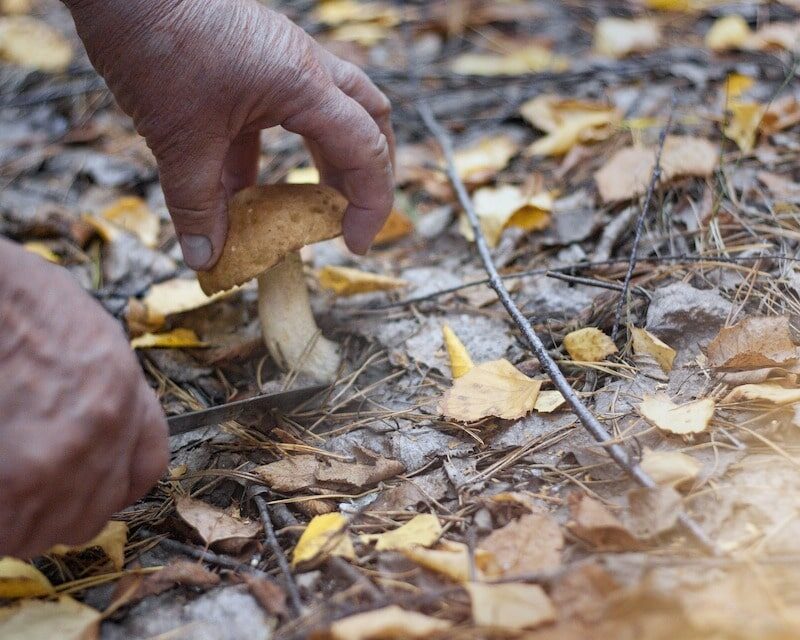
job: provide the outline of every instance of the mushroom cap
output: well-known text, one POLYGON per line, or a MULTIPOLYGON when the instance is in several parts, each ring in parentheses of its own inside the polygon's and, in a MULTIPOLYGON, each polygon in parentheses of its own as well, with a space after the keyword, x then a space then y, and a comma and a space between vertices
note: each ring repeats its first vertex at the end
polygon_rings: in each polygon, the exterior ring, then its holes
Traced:
POLYGON ((250 187, 239 192, 230 200, 228 210, 229 227, 227 239, 220 258, 212 269, 197 274, 202 289, 208 295, 245 283, 282 261, 285 256, 310 244, 335 237, 342 233, 342 219, 348 203, 344 197, 335 190, 327 186, 307 184, 281 184, 250 187))

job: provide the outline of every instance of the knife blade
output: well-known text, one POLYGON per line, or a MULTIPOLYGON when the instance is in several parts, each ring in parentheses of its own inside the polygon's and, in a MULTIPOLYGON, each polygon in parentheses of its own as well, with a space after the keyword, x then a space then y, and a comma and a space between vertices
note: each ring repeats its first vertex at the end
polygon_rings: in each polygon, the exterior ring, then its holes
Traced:
POLYGON ((319 385, 282 392, 262 395, 201 410, 168 417, 167 421, 170 436, 182 434, 200 428, 231 420, 242 419, 248 417, 260 418, 268 411, 274 409, 292 409, 315 395, 327 387, 319 385))

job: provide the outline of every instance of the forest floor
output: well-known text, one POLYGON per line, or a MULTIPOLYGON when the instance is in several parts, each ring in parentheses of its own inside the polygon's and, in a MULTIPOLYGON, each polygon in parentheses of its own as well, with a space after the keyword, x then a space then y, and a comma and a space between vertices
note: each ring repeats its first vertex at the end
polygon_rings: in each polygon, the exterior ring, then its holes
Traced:
MULTIPOLYGON (((0 568, 9 601, 0 611, 0 637, 256 639, 295 638, 763 639, 800 638, 800 341, 800 88, 795 80, 800 8, 797 2, 581 1, 539 2, 473 0, 409 3, 332 1, 276 3, 331 50, 363 67, 392 100, 398 142, 396 211, 369 256, 352 256, 337 238, 304 251, 313 305, 324 334, 341 344, 345 359, 338 381, 305 405, 253 425, 232 422, 172 437, 170 474, 142 501, 118 515, 89 548, 57 550, 33 561, 38 590, 19 590, 20 566, 0 568), (490 285, 454 183, 466 186, 483 239, 523 320, 514 321, 490 285), (574 391, 565 401, 523 335, 528 321, 574 391), (608 439, 599 444, 585 426, 602 426, 608 439), (456 147, 449 167, 442 145, 456 147)), ((21 48, 9 46, 9 20, 58 62, 61 41, 30 36, 30 17, 0 17, 0 85, 0 232, 68 270, 122 323, 168 416, 311 382, 278 370, 262 343, 253 286, 213 300, 201 295, 194 274, 184 265, 161 193, 154 159, 86 59, 65 8, 54 0, 5 0, 0 7, 34 16, 70 42, 74 56, 46 72, 20 66, 21 48)), ((261 182, 314 182, 301 139, 279 129, 264 133, 261 182)))

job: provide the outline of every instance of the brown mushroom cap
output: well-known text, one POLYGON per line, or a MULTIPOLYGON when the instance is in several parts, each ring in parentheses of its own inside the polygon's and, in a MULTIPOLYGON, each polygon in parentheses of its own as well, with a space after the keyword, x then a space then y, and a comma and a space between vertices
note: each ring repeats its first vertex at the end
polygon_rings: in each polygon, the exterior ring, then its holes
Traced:
POLYGON ((334 189, 322 185, 300 184, 274 185, 250 187, 239 192, 231 199, 228 210, 229 228, 227 240, 219 260, 211 270, 197 273, 202 290, 208 295, 240 285, 254 278, 280 262, 286 255, 299 250, 304 246, 335 237, 342 233, 342 220, 347 204, 346 199, 334 189))

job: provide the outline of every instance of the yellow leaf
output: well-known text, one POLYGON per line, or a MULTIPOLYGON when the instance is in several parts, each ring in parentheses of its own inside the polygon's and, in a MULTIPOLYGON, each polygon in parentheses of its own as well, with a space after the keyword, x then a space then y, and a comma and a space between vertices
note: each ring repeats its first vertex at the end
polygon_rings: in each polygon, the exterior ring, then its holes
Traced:
POLYGON ((36 567, 25 561, 10 557, 1 557, 0 562, 0 599, 8 599, 29 598, 52 595, 54 590, 50 582, 36 567))
POLYGON ((372 273, 366 272, 351 268, 328 265, 319 270, 318 277, 320 285, 324 288, 333 292, 338 296, 348 296, 365 293, 392 290, 408 286, 408 282, 404 280, 372 273))
POLYGON ((532 628, 555 621, 557 612, 550 599, 539 585, 511 583, 507 584, 486 584, 471 582, 463 586, 470 596, 473 620, 477 626, 489 627, 511 631, 519 631, 532 628))
POLYGON ((91 540, 81 545, 71 546, 60 544, 56 545, 49 550, 47 554, 60 555, 77 554, 92 548, 100 548, 111 561, 115 571, 121 571, 124 565, 124 551, 127 540, 128 528, 124 522, 111 520, 105 526, 101 532, 91 540))
POLYGON ((59 256, 52 251, 46 244, 36 241, 31 241, 23 244, 23 248, 30 252, 35 254, 52 263, 59 264, 60 260, 59 256))
POLYGON ((751 30, 746 20, 741 15, 731 15, 717 19, 707 33, 705 37, 705 43, 708 48, 715 51, 722 51, 743 48, 746 44, 751 36, 751 30))
MULTIPOLYGON (((176 278, 152 286, 141 302, 144 308, 143 317, 136 319, 150 330, 155 330, 163 326, 168 316, 186 312, 200 308, 218 300, 229 296, 235 292, 236 288, 209 296, 203 292, 197 279, 176 278)), ((139 302, 133 299, 130 303, 139 302)))
POLYGON ((541 413, 551 413, 566 403, 566 401, 560 391, 553 390, 548 390, 544 391, 540 391, 536 399, 534 406, 534 411, 541 413))
POLYGON ((0 59, 20 66, 37 69, 46 72, 58 73, 66 70, 72 59, 72 49, 68 41, 58 32, 43 21, 27 16, 16 15, 0 18, 0 59))
POLYGON ((490 416, 511 420, 521 418, 532 411, 541 386, 541 381, 532 379, 522 373, 505 359, 478 364, 468 372, 454 381, 453 386, 444 395, 439 409, 443 416, 461 422, 474 422, 490 416))
POLYGON ((183 328, 176 328, 171 331, 158 334, 146 333, 131 340, 131 346, 133 349, 154 348, 196 348, 209 346, 200 340, 194 330, 183 328))
MULTIPOLYGON (((418 546, 400 550, 404 556, 419 565, 459 583, 467 583, 470 579, 470 550, 465 544, 444 540, 434 550, 418 546)), ((494 560, 491 553, 481 549, 475 549, 474 559, 476 577, 480 579, 484 577, 484 570, 492 568, 494 560)))
POLYGON ((450 361, 452 376, 454 379, 462 376, 469 372, 475 366, 468 351, 464 345, 449 325, 445 324, 442 328, 444 342, 447 349, 450 361))
POLYGON ((157 215, 150 211, 145 201, 137 197, 122 197, 101 212, 100 217, 116 225, 138 237, 144 245, 151 248, 156 246, 160 229, 160 221, 157 215))
POLYGON ((407 236, 414 231, 414 225, 406 214, 396 209, 393 209, 383 226, 376 236, 373 241, 373 245, 378 246, 390 243, 407 236))
POLYGON ((390 5, 379 2, 358 2, 354 0, 329 0, 320 4, 315 11, 315 16, 318 21, 329 26, 337 26, 351 22, 375 22, 385 27, 397 26, 401 19, 400 11, 390 5))
POLYGON ((450 628, 453 624, 446 620, 441 620, 413 611, 407 611, 396 605, 391 605, 383 608, 346 617, 331 624, 330 633, 332 640, 369 640, 395 638, 423 638, 450 628))
MULTIPOLYGON (((527 231, 540 230, 546 228, 550 223, 553 198, 550 193, 542 192, 527 196, 520 187, 509 185, 502 185, 498 187, 484 187, 476 191, 473 197, 474 206, 483 232, 490 247, 496 247, 505 228, 512 226, 520 227, 527 231)), ((459 220, 459 230, 466 239, 474 242, 474 235, 465 214, 459 220)))
POLYGON ((723 127, 723 132, 726 137, 734 141, 741 150, 746 153, 752 151, 755 145, 759 127, 767 108, 759 103, 747 103, 735 101, 730 101, 727 107, 730 117, 723 127))
POLYGON ((563 71, 569 68, 569 61, 565 58, 556 55, 548 49, 537 44, 528 44, 502 55, 473 53, 463 54, 454 59, 450 67, 455 74, 485 76, 522 75, 547 71, 563 71))
POLYGON ((372 46, 387 38, 390 32, 387 27, 377 23, 365 23, 347 24, 337 27, 331 31, 330 36, 332 40, 343 42, 353 42, 367 47, 372 46))
POLYGON ((314 167, 301 167, 290 170, 286 177, 286 182, 289 184, 318 184, 320 178, 318 170, 314 167))
POLYGON ((32 0, 0 0, 0 13, 8 15, 18 15, 27 14, 32 11, 32 0))
POLYGON ((678 451, 654 451, 647 449, 644 454, 639 466, 660 485, 678 487, 694 481, 699 475, 702 465, 695 459, 678 451))
POLYGON ((726 82, 726 92, 728 100, 733 100, 737 99, 754 85, 754 80, 752 77, 736 73, 732 73, 728 75, 726 82))
POLYGON ((430 514, 419 514, 397 529, 381 534, 366 534, 359 537, 363 543, 375 542, 375 550, 380 551, 401 550, 417 546, 428 547, 435 543, 441 535, 442 529, 437 516, 430 514))
POLYGON ((580 362, 600 362, 610 355, 618 351, 614 342, 605 334, 597 328, 589 327, 571 332, 565 336, 563 343, 572 360, 580 362))
POLYGON ((598 53, 616 59, 622 58, 632 53, 651 51, 659 46, 661 38, 659 27, 654 21, 647 19, 630 20, 612 17, 600 18, 595 27, 594 48, 598 53))
POLYGON ((63 596, 55 601, 28 600, 0 609, 0 636, 5 640, 98 640, 102 615, 99 611, 78 602, 69 597, 63 596))
POLYGON ((692 0, 644 0, 645 7, 656 10, 680 12, 690 12, 693 8, 692 0))
POLYGON ((292 560, 292 566, 296 567, 301 564, 332 555, 354 560, 356 556, 352 543, 347 532, 347 519, 340 513, 334 512, 314 517, 303 532, 294 550, 292 560))
POLYGON ((122 231, 119 227, 102 218, 87 214, 83 214, 82 220, 94 228, 96 232, 105 243, 109 244, 115 242, 119 237, 122 231))
POLYGON ((454 151, 454 163, 458 174, 464 182, 473 185, 481 184, 495 177, 497 173, 506 167, 511 159, 518 151, 518 145, 509 135, 499 135, 484 138, 469 146, 454 151))
POLYGON ((520 109, 521 115, 535 127, 548 134, 534 143, 525 151, 529 155, 563 155, 577 144, 604 140, 608 138, 621 123, 621 116, 618 110, 601 103, 567 99, 552 95, 543 95, 524 103, 520 109))
POLYGON ((795 403, 800 401, 800 389, 794 388, 786 388, 774 383, 762 383, 760 384, 747 384, 736 387, 725 397, 724 402, 729 403, 754 402, 762 402, 780 405, 795 403))
POLYGON ((660 394, 655 396, 647 396, 639 406, 639 410, 643 417, 660 429, 667 432, 681 435, 699 433, 704 432, 708 427, 713 416, 715 408, 714 400, 709 398, 678 405, 665 395, 660 394))
POLYGON ((665 373, 671 372, 676 355, 676 351, 669 346, 654 335, 644 329, 633 327, 632 329, 633 347, 634 353, 638 355, 645 354, 653 357, 665 373))

